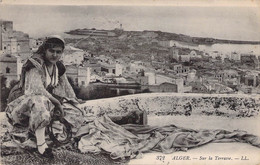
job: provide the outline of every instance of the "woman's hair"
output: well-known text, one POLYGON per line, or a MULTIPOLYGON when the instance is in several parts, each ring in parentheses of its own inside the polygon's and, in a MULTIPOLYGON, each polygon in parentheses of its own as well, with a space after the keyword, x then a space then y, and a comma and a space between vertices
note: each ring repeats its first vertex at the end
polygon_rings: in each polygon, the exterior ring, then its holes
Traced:
POLYGON ((41 55, 45 54, 46 50, 51 48, 58 47, 62 47, 63 50, 65 47, 65 43, 63 39, 61 37, 57 36, 50 36, 52 37, 47 37, 45 41, 43 43, 38 49, 36 52, 38 54, 43 54, 41 55))

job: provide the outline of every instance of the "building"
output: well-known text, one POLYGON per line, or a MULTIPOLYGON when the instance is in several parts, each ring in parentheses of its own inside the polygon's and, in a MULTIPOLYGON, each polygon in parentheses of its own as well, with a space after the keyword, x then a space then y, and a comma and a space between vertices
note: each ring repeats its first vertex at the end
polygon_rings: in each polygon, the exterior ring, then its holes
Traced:
MULTIPOLYGON (((190 59, 194 61, 199 60, 200 60, 204 57, 200 54, 198 54, 193 50, 192 50, 189 55, 190 55, 190 59)), ((203 53, 202 52, 202 54, 203 54, 203 53)))
POLYGON ((103 63, 107 63, 110 64, 114 63, 114 61, 112 57, 109 57, 104 55, 100 55, 100 56, 96 58, 99 62, 103 63))
POLYGON ((29 35, 25 33, 19 31, 15 31, 13 28, 13 22, 11 21, 6 21, 0 20, 0 27, 1 25, 0 32, 0 50, 1 54, 9 54, 21 57, 21 60, 24 60, 28 58, 31 54, 30 48, 29 45, 29 35))
POLYGON ((198 81, 199 82, 192 82, 190 83, 192 87, 192 92, 195 93, 209 93, 208 89, 205 85, 205 84, 202 83, 198 81))
POLYGON ((194 69, 193 69, 188 73, 187 77, 187 81, 188 83, 193 82, 196 80, 196 75, 197 71, 194 69))
POLYGON ((190 62, 191 57, 190 56, 189 54, 185 54, 183 55, 179 55, 178 60, 180 62, 190 62))
POLYGON ((155 85, 156 83, 155 77, 155 73, 153 72, 149 72, 141 71, 141 72, 134 76, 132 76, 133 80, 134 78, 137 84, 138 83, 141 85, 155 85))
POLYGON ((147 68, 141 63, 137 63, 139 62, 135 63, 130 63, 128 68, 130 72, 137 74, 140 72, 145 70, 147 68))
POLYGON ((38 50, 39 46, 43 44, 43 39, 38 39, 30 38, 29 40, 29 44, 30 50, 32 50, 34 52, 38 50))
POLYGON ((213 88, 214 92, 214 93, 225 94, 227 94, 234 93, 233 89, 232 89, 229 87, 222 84, 216 83, 214 85, 214 90, 213 88))
POLYGON ((178 88, 177 84, 175 84, 166 82, 158 85, 152 85, 144 86, 143 85, 142 90, 149 89, 150 92, 158 93, 159 92, 176 93, 178 92, 178 88))
POLYGON ((90 68, 88 67, 79 67, 78 70, 78 82, 79 86, 87 86, 89 84, 90 80, 90 68))
POLYGON ((153 72, 147 72, 143 73, 146 74, 144 75, 148 77, 148 85, 154 85, 156 82, 155 77, 155 73, 153 72))
POLYGON ((209 57, 210 56, 214 59, 216 59, 218 57, 223 58, 221 57, 222 53, 218 51, 213 51, 209 53, 209 57))
POLYGON ((239 85, 240 83, 240 77, 237 71, 235 70, 229 69, 231 70, 223 70, 215 73, 215 79, 216 77, 219 81, 220 82, 221 82, 229 86, 239 85))
POLYGON ((149 85, 148 79, 149 81, 148 76, 140 75, 136 75, 136 77, 134 78, 136 81, 136 83, 139 83, 141 85, 149 85))
POLYGON ((177 74, 182 73, 188 73, 190 70, 189 66, 183 66, 182 64, 174 63, 176 64, 172 64, 171 66, 173 70, 173 72, 177 74))
POLYGON ((184 91, 184 80, 181 78, 175 78, 159 74, 157 74, 155 78, 155 81, 157 85, 167 82, 167 83, 176 84, 177 86, 177 92, 179 93, 183 93, 184 91))
POLYGON ((175 47, 171 47, 170 52, 170 58, 172 58, 176 60, 177 62, 179 58, 179 49, 178 49, 175 47))
POLYGON ((150 40, 150 43, 154 45, 157 44, 158 44, 159 41, 157 39, 154 39, 150 40))
POLYGON ((0 71, 1 75, 2 75, 7 78, 6 81, 7 88, 9 86, 11 81, 15 80, 15 81, 19 80, 21 74, 22 64, 22 63, 19 57, 17 57, 7 54, 0 56, 0 71))
POLYGON ((170 53, 170 58, 174 59, 179 62, 190 62, 192 56, 196 55, 197 56, 196 52, 186 48, 178 48, 174 46, 172 47, 171 47, 170 51, 169 55, 170 53))
POLYGON ((260 84, 259 79, 259 74, 251 72, 250 72, 246 74, 245 77, 245 85, 250 86, 256 87, 260 84))
MULTIPOLYGON (((151 64, 152 67, 156 69, 154 70, 163 69, 167 69, 167 65, 165 65, 165 61, 163 62, 156 61, 152 61, 151 64)), ((145 69, 144 66, 143 69, 145 69)))
POLYGON ((94 63, 88 62, 84 64, 85 67, 89 67, 90 68, 90 72, 93 73, 97 73, 101 72, 101 65, 98 63, 94 63))
POLYGON ((259 61, 256 56, 257 55, 251 54, 241 54, 241 63, 245 65, 255 67, 253 68, 258 68, 259 62, 259 61))
POLYGON ((175 73, 180 73, 182 69, 182 64, 181 64, 175 63, 177 64, 173 64, 172 67, 173 71, 177 72, 175 73))
POLYGON ((122 75, 123 67, 121 64, 114 63, 110 64, 105 62, 99 62, 99 63, 101 67, 101 73, 102 71, 104 72, 115 75, 116 76, 120 76, 122 75))
POLYGON ((196 51, 192 50, 190 53, 191 58, 192 57, 196 57, 197 55, 196 51))
POLYGON ((85 60, 84 59, 85 52, 82 50, 69 45, 66 45, 64 51, 63 55, 61 59, 65 65, 71 65, 75 64, 78 65, 83 64, 81 63, 85 60))
POLYGON ((241 54, 240 54, 236 52, 231 52, 230 60, 239 61, 241 60, 241 54))
POLYGON ((163 41, 159 41, 158 44, 163 47, 169 47, 167 48, 173 47, 177 47, 188 48, 192 45, 190 45, 176 41, 172 40, 165 40, 163 41))
POLYGON ((73 65, 69 65, 67 66, 66 67, 66 73, 67 77, 71 79, 75 84, 75 85, 82 86, 87 86, 89 84, 90 80, 90 68, 88 67, 84 67, 73 65))
POLYGON ((86 35, 92 37, 113 37, 117 36, 115 32, 114 31, 104 30, 100 30, 93 28, 91 29, 79 29, 68 32, 66 32, 67 34, 78 35, 86 35))

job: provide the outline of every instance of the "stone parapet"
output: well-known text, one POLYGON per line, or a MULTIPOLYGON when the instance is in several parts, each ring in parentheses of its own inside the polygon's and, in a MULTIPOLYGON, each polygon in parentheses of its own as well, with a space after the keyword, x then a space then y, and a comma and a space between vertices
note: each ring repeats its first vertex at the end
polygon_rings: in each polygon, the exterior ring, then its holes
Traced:
POLYGON ((202 94, 180 93, 151 93, 147 94, 139 94, 133 95, 123 96, 112 98, 94 100, 90 100, 85 103, 79 106, 87 112, 93 112, 99 114, 106 113, 110 115, 122 115, 135 110, 145 111, 149 115, 189 115, 193 114, 210 115, 224 116, 231 117, 246 117, 255 116, 259 114, 260 104, 260 96, 258 95, 222 94, 202 94))

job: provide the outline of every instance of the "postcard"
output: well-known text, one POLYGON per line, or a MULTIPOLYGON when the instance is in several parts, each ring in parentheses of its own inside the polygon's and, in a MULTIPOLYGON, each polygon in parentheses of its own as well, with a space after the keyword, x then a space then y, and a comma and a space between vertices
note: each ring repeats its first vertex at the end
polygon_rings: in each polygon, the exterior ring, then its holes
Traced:
POLYGON ((259 1, 188 1, 164 1, 158 0, 121 2, 116 0, 99 1, 65 0, 58 1, 10 0, 0 0, 0 34, 1 120, 1 164, 127 164, 131 165, 150 164, 166 165, 177 164, 228 164, 241 165, 260 164, 260 115, 260 14, 259 1))

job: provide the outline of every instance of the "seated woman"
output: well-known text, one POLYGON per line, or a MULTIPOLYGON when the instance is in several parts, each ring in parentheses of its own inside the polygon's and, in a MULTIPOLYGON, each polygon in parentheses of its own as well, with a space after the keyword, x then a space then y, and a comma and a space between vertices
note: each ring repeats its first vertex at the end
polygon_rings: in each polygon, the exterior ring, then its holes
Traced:
POLYGON ((74 92, 66 77, 64 65, 59 61, 63 53, 65 42, 58 36, 52 36, 47 38, 43 44, 39 48, 37 52, 25 63, 22 69, 21 80, 11 91, 8 99, 9 103, 6 110, 7 116, 14 129, 11 133, 12 138, 21 145, 27 145, 32 137, 36 137, 37 149, 42 156, 53 158, 54 156, 52 150, 47 144, 45 138, 45 131, 51 120, 51 112, 54 110, 59 112, 61 118, 65 118, 72 126, 77 131, 72 131, 74 137, 78 137, 80 140, 78 143, 78 149, 83 153, 99 153, 103 151, 110 154, 111 159, 126 158, 124 157, 133 158, 142 152, 155 151, 160 151, 164 153, 170 153, 180 150, 185 150, 189 148, 200 146, 215 140, 219 141, 232 138, 236 141, 247 142, 260 148, 260 141, 258 137, 241 132, 230 132, 223 130, 202 130, 200 131, 189 129, 180 128, 173 125, 159 127, 155 127, 136 125, 140 120, 139 114, 132 113, 133 118, 129 118, 132 124, 127 123, 128 118, 124 117, 119 118, 115 121, 103 114, 95 114, 91 116, 92 112, 88 112, 87 108, 82 105, 79 106, 84 114, 77 113, 73 113, 73 109, 62 104, 61 98, 67 98, 72 102, 77 103, 76 97, 74 92), (116 124, 127 124, 129 125, 120 126, 116 124), (69 112, 64 116, 64 110, 69 112))
MULTIPOLYGON (((9 121, 13 126, 13 131, 11 132, 12 138, 22 146, 25 146, 31 142, 31 137, 36 137, 38 152, 46 157, 53 157, 52 151, 46 143, 45 138, 46 127, 50 124, 52 113, 54 109, 59 112, 61 118, 64 117, 64 110, 65 106, 60 98, 66 98, 76 105, 78 100, 70 84, 69 83, 65 73, 66 70, 60 59, 63 53, 65 46, 64 40, 59 36, 54 35, 47 38, 39 48, 36 53, 33 54, 23 66, 22 71, 21 78, 18 84, 10 92, 8 100, 9 103, 6 112, 9 121)), ((118 124, 134 123, 136 124, 140 123, 139 114, 133 112, 126 116, 116 117, 110 117, 118 124)), ((69 120, 74 123, 73 127, 80 127, 83 121, 82 116, 68 115, 69 120)))
POLYGON ((55 108, 56 110, 60 111, 61 115, 64 115, 63 108, 58 98, 53 97, 56 95, 69 98, 76 98, 75 94, 66 77, 64 65, 59 61, 63 53, 64 47, 64 40, 58 36, 52 36, 47 38, 45 42, 41 45, 37 51, 23 66, 20 82, 11 90, 8 100, 9 103, 6 112, 10 122, 14 127, 13 137, 23 137, 22 141, 26 141, 29 137, 30 133, 35 134, 38 148, 38 152, 44 156, 53 157, 51 149, 47 145, 45 141, 45 129, 51 119, 51 110, 55 108), (20 135, 16 133, 20 131, 20 135))

